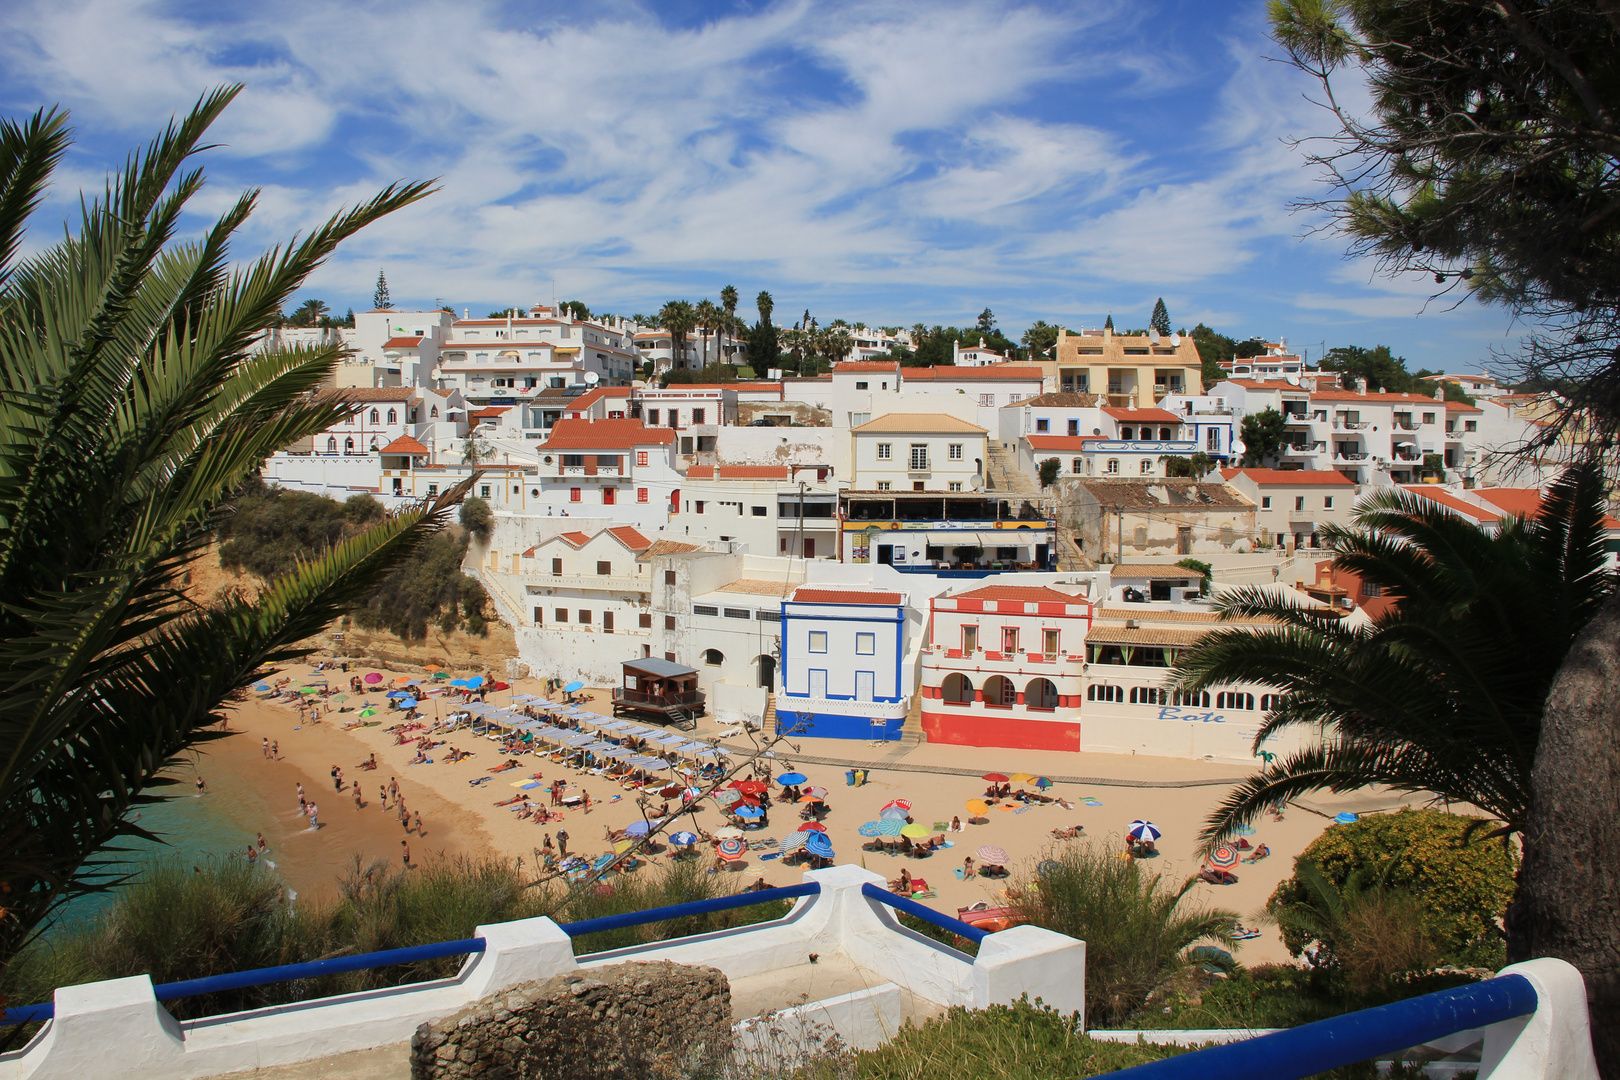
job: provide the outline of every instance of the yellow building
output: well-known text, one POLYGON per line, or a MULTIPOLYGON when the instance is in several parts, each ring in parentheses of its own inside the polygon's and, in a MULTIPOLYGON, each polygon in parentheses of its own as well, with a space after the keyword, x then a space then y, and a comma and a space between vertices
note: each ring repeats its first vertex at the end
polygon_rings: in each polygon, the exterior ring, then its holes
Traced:
POLYGON ((1110 406, 1133 407, 1151 406, 1168 394, 1202 395, 1202 364, 1195 344, 1190 337, 1118 334, 1109 329, 1072 334, 1060 328, 1053 359, 1038 359, 1048 391, 1106 394, 1110 406))

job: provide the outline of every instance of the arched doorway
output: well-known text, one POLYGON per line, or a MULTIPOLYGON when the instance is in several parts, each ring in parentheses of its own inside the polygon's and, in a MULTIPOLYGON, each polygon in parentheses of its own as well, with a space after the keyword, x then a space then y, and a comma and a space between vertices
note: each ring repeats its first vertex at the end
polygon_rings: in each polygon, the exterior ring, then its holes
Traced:
POLYGON ((772 693, 774 692, 776 661, 774 657, 761 654, 756 660, 758 674, 759 686, 772 693))
POLYGON ((1044 678, 1038 678, 1031 681, 1025 689, 1025 703, 1029 708, 1047 710, 1057 709, 1058 701, 1058 694, 1054 683, 1044 678))
POLYGON ((992 707, 1010 707, 1016 704, 1016 690, 1013 683, 1006 676, 996 675, 986 681, 983 688, 983 704, 992 707))
POLYGON ((952 673, 945 678, 942 688, 944 701, 954 704, 969 704, 973 703, 974 687, 971 681, 965 676, 959 673, 952 673))

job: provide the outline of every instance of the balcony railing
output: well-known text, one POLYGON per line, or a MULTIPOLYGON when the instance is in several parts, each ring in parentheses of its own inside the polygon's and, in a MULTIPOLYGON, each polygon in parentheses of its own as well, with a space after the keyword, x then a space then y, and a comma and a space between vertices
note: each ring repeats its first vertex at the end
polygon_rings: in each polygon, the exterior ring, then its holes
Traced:
POLYGON ((634 704, 655 708, 665 708, 688 707, 703 705, 706 701, 706 694, 702 691, 693 691, 661 694, 620 687, 614 689, 613 696, 616 703, 634 704))
POLYGON ((1365 429, 1369 426, 1369 422, 1361 421, 1351 421, 1335 418, 1333 425, 1335 430, 1361 430, 1365 429))

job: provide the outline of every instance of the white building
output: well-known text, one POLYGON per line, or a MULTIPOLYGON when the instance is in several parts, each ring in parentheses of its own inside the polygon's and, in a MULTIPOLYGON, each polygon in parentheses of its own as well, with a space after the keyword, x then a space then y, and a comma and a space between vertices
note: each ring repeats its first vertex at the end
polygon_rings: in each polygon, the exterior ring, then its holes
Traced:
POLYGON ((539 493, 530 513, 605 516, 657 532, 677 506, 682 479, 676 465, 675 434, 667 428, 653 428, 633 419, 577 420, 557 420, 544 441, 534 445, 539 493))
POLYGON ((809 559, 837 559, 838 550, 838 491, 830 467, 780 465, 693 465, 687 470, 681 492, 681 508, 669 521, 667 534, 679 540, 741 542, 753 553, 809 559))
POLYGON ((1319 529, 1325 525, 1348 527, 1353 523, 1354 503, 1360 488, 1348 477, 1338 470, 1284 470, 1246 467, 1221 470, 1220 475, 1228 485, 1248 498, 1256 507, 1256 540, 1289 551, 1320 546, 1319 529))
POLYGON ((574 319, 570 314, 541 306, 527 314, 491 319, 462 319, 449 326, 442 341, 397 342, 395 350, 408 359, 418 355, 437 385, 458 388, 474 404, 513 406, 533 401, 541 390, 593 382, 611 386, 627 386, 635 376, 639 360, 628 329, 621 319, 608 324, 574 319), (435 361, 427 362, 427 350, 431 344, 435 361))
POLYGON ((850 484, 854 490, 869 491, 969 492, 981 489, 988 450, 986 429, 949 415, 936 413, 891 413, 851 429, 853 466, 850 484))
POLYGON ((780 689, 777 700, 777 729, 806 737, 898 741, 912 690, 908 661, 906 595, 856 586, 845 587, 800 585, 782 605, 780 689))
POLYGON ((963 346, 960 341, 952 341, 953 365, 961 367, 979 367, 1005 363, 1007 359, 1004 355, 985 347, 982 335, 976 345, 963 346))

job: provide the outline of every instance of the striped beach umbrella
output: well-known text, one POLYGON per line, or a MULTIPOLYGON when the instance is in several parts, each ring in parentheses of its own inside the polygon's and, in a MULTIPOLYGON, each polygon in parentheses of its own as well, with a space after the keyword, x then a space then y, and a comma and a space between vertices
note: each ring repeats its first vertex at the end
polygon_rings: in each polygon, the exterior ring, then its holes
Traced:
POLYGON ((911 801, 904 799, 895 799, 885 804, 881 809, 886 810, 893 808, 899 808, 908 812, 912 810, 913 806, 911 801))
POLYGON ((747 850, 747 845, 745 841, 735 838, 728 838, 720 841, 717 851, 720 858, 727 861, 738 861, 745 857, 747 850))
POLYGON ((834 850, 830 839, 826 834, 820 833, 801 834, 807 837, 805 850, 811 854, 820 858, 829 859, 834 858, 834 850))
POLYGON ((880 811, 880 820, 893 820, 904 822, 909 815, 909 810, 898 807, 889 807, 880 811))
POLYGON ((1228 868, 1238 864, 1241 856, 1238 850, 1231 845, 1223 844, 1213 849, 1209 857, 1209 863, 1218 868, 1228 868))
POLYGON ((1160 830, 1150 822, 1143 820, 1137 820, 1128 825, 1127 836, 1131 839, 1139 841, 1156 841, 1162 834, 1160 830))
POLYGON ((784 837, 779 844, 779 849, 781 853, 785 854, 805 847, 811 834, 803 832, 793 832, 784 837))
POLYGON ((990 845, 985 845, 978 848, 977 855, 981 862, 992 865, 1005 866, 1010 860, 1007 852, 998 846, 990 845))
POLYGON ((885 819, 879 822, 879 835, 884 836, 900 836, 906 824, 903 820, 895 819, 885 819))
POLYGON ((719 789, 714 794, 715 803, 723 807, 727 807, 740 801, 742 797, 742 793, 731 788, 719 789))

